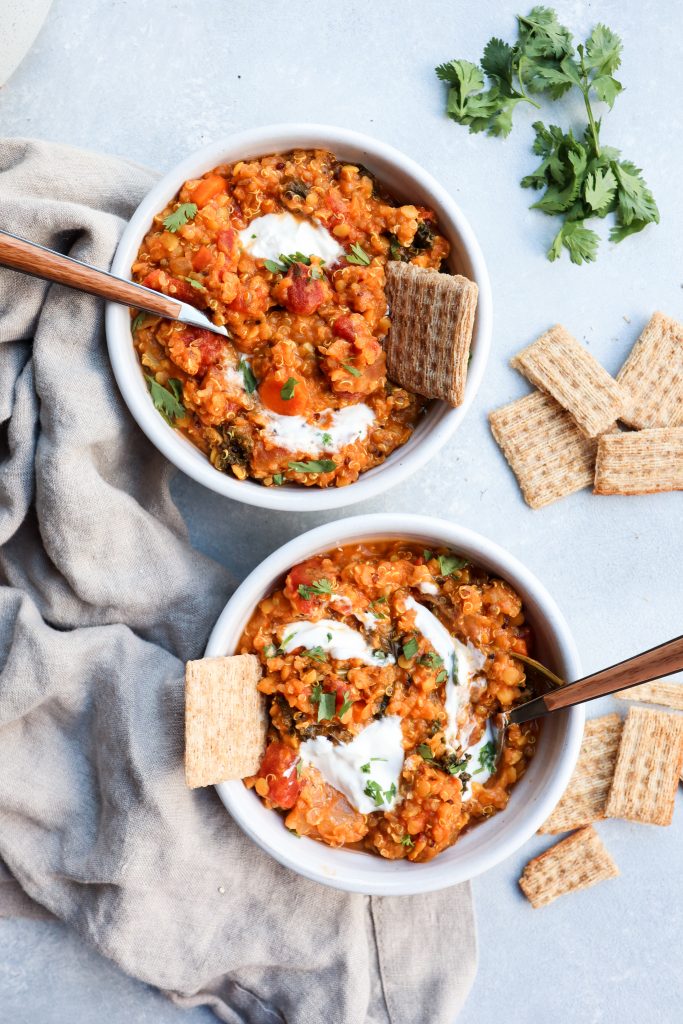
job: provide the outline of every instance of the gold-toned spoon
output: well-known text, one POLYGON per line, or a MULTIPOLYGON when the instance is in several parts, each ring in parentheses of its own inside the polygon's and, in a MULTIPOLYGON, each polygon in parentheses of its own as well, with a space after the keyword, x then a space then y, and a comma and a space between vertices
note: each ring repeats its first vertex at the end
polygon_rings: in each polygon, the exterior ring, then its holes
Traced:
MULTIPOLYGON (((497 734, 496 767, 502 752, 508 727, 513 724, 521 724, 547 715, 555 711, 574 706, 636 685, 654 680, 668 674, 683 670, 683 636, 674 639, 579 680, 554 687, 548 691, 498 716, 496 720, 497 734)), ((562 680, 530 659, 519 657, 521 661, 532 664, 554 681, 562 684, 562 680)))
POLYGON ((37 244, 5 232, 0 232, 0 264, 30 275, 45 279, 119 303, 146 311, 162 317, 205 329, 227 337, 228 333, 225 327, 215 325, 209 318, 191 305, 141 285, 93 267, 37 244))

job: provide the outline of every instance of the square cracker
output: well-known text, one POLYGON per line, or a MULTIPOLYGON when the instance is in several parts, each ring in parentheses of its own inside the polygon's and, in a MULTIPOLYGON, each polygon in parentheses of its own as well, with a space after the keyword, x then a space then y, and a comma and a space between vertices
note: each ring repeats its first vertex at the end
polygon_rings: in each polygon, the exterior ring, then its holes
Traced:
POLYGON ((596 443, 585 438, 578 429, 572 417, 552 397, 537 391, 491 413, 489 419, 493 436, 501 448, 518 481, 526 502, 533 508, 540 508, 593 483, 596 443))
POLYGON ((625 423, 635 428, 677 426, 683 426, 683 324, 656 311, 643 331, 617 376, 617 380, 628 396, 629 403, 621 418, 625 423))
POLYGON ((551 396, 572 415, 582 433, 589 438, 596 437, 612 428, 626 406, 627 396, 619 385, 584 347, 562 325, 555 325, 511 360, 511 365, 516 368, 534 385, 551 396))
POLYGON ((668 491, 683 490, 683 427, 648 429, 604 435, 598 441, 594 494, 643 494, 668 491))
POLYGON ((660 825, 670 825, 673 815, 676 789, 683 766, 683 717, 675 714, 634 707, 629 709, 624 728, 613 779, 605 810, 606 817, 625 818, 639 822, 660 825))
POLYGON ((683 682, 678 682, 663 680, 638 685, 614 694, 617 699, 629 701, 639 701, 644 703, 660 705, 683 711, 683 682))
POLYGON ((603 880, 618 876, 619 870, 602 843, 597 833, 590 825, 573 833, 527 864, 519 881, 520 886, 534 908, 549 904, 559 896, 591 886, 603 880))
POLYGON ((268 722, 263 695, 256 689, 261 673, 259 659, 250 653, 236 656, 207 658, 188 662, 186 666, 185 703, 185 768, 187 785, 191 788, 212 785, 226 780, 244 778, 257 772, 264 752, 268 722))
POLYGON ((443 273, 392 260, 386 266, 386 290, 390 307, 391 327, 385 343, 388 377, 403 387, 430 399, 440 399, 453 406, 461 405, 464 397, 468 362, 478 296, 477 285, 465 277, 443 273))
POLYGON ((581 748, 575 770, 561 799, 550 816, 540 828, 538 832, 552 834, 569 831, 605 817, 605 807, 615 767, 624 720, 617 714, 610 714, 605 716, 587 721, 581 748))

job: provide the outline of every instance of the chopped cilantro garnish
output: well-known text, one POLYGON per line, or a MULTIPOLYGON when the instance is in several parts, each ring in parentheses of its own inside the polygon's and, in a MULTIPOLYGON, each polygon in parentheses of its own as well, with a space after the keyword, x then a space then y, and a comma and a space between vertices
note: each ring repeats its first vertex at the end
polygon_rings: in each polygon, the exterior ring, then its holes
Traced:
POLYGON ((298 472, 307 473, 325 473, 332 472, 336 467, 336 463, 332 460, 325 459, 321 460, 312 460, 304 462, 300 461, 290 461, 288 464, 291 469, 298 472))
POLYGON ((300 758, 296 764, 296 777, 299 778, 303 769, 303 762, 300 758))
POLYGON ((315 646, 304 651, 305 656, 316 661, 323 662, 327 660, 327 654, 321 646, 315 646))
POLYGON ((443 665, 443 658, 434 652, 430 652, 419 658, 419 663, 434 669, 438 668, 443 665))
POLYGON ((414 636, 403 644, 402 648, 403 656, 408 660, 412 659, 416 654, 419 647, 417 638, 414 636))
POLYGON ((370 764, 369 762, 362 765, 361 764, 360 771, 366 774, 370 774, 371 768, 370 764))
POLYGON ((441 669, 437 675, 436 682, 439 684, 446 681, 448 677, 448 673, 445 669, 441 669))
POLYGON ((279 486, 284 483, 284 475, 281 473, 277 473, 273 475, 273 481, 275 485, 279 486))
POLYGON ((358 243, 354 243, 350 246, 351 252, 346 254, 347 261, 352 264, 366 266, 371 263, 371 258, 362 248, 358 243))
POLYGON ((264 262, 264 267, 270 272, 276 274, 280 274, 285 272, 286 268, 274 261, 267 258, 264 262))
POLYGON ((447 556, 439 555, 438 558, 440 569, 440 574, 445 577, 458 574, 461 569, 468 564, 466 559, 463 559, 456 556, 447 556))
POLYGON ((403 836, 400 842, 401 845, 409 849, 414 848, 414 842, 409 834, 403 836))
POLYGON ((238 365, 238 369, 243 374, 244 386, 248 394, 252 394, 256 390, 258 382, 249 365, 244 359, 240 359, 238 365))
POLYGON ((141 312, 132 320, 131 325, 131 331, 134 333, 141 328, 148 314, 141 312))
POLYGON ((342 363, 342 366, 350 373, 355 377, 358 378, 362 376, 362 371, 361 371, 347 363, 342 363))
POLYGON ((316 683, 312 688, 311 692, 310 701, 315 704, 319 703, 323 693, 322 688, 322 684, 316 683))
POLYGON ((333 441, 332 435, 328 432, 323 432, 321 436, 321 442, 324 447, 328 447, 332 445, 333 441))
POLYGON ((183 203, 178 206, 176 210, 167 216, 163 221, 163 225, 169 232, 173 233, 177 232, 179 228, 194 218, 198 209, 197 205, 193 203, 183 203))
POLYGON ((280 391, 280 397, 284 400, 289 400, 293 398, 295 389, 299 381, 293 377, 289 377, 288 379, 282 387, 280 391))
POLYGON ((430 550, 426 549, 424 550, 423 551, 423 557, 426 562, 428 562, 433 558, 433 554, 430 550))
POLYGON ((348 697, 345 697, 342 705, 338 712, 338 716, 341 720, 346 713, 350 709, 354 702, 353 700, 349 700, 348 697))
POLYGON ((271 658, 275 657, 277 653, 277 649, 275 645, 271 643, 266 645, 263 649, 263 653, 266 658, 271 658))
POLYGON ((495 767, 496 755, 496 745, 494 741, 489 741, 482 746, 479 752, 479 766, 472 774, 476 775, 485 770, 492 773, 495 767))
POLYGON ((186 277, 182 278, 194 288, 202 291, 206 291, 205 286, 200 282, 195 279, 188 276, 184 276, 186 277))
POLYGON ((176 420, 185 416, 185 409, 181 402, 182 394, 182 382, 174 378, 168 379, 168 387, 159 384, 153 376, 145 375, 153 403, 156 408, 171 426, 176 420))
POLYGON ((318 722, 333 718, 335 714, 336 704, 336 693, 322 692, 318 704, 318 714, 317 718, 318 722))
POLYGON ((331 581, 325 578, 321 578, 309 584, 299 584, 297 591, 299 595, 305 600, 310 600, 312 595, 331 595, 333 591, 333 586, 331 581))
POLYGON ((433 763, 434 759, 433 753, 431 749, 428 744, 423 743, 418 746, 418 752, 425 761, 433 763))

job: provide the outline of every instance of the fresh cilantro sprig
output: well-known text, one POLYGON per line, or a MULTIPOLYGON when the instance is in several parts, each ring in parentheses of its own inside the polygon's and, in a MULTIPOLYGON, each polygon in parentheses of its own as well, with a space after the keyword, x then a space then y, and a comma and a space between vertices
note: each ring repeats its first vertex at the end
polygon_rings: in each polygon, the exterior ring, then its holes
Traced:
POLYGON ((312 595, 331 595, 333 592, 333 585, 331 581, 325 578, 321 578, 314 581, 310 584, 299 584, 297 590, 299 596, 306 600, 310 600, 312 595))
POLYGON ((298 461, 288 461, 289 468, 295 471, 305 473, 325 473, 332 472, 336 467, 336 463, 330 459, 322 459, 320 460, 298 461))
POLYGON ((163 225, 170 233, 176 233, 180 228, 190 221, 196 216, 198 208, 195 203, 184 203, 179 205, 176 209, 163 220, 163 225))
POLYGON ((181 401, 183 396, 182 381, 170 377, 167 388, 158 383, 153 376, 145 375, 152 400, 155 407, 169 424, 173 426, 177 419, 182 419, 185 415, 185 409, 181 401))
POLYGON ((368 266, 371 262, 371 258, 358 243, 352 243, 350 247, 350 252, 345 253, 347 262, 355 265, 368 266))
POLYGON ((479 774, 480 772, 485 771, 492 773, 495 767, 496 757, 496 745, 494 741, 487 741, 481 748, 479 752, 479 767, 472 772, 473 775, 479 774))
POLYGON ((533 151, 542 158, 538 168, 521 180, 522 187, 543 190, 543 196, 531 207, 550 215, 563 219, 546 255, 551 262, 557 260, 565 248, 575 265, 595 260, 600 237, 585 221, 615 215, 609 238, 616 243, 659 220, 659 210, 639 168, 621 156, 620 150, 602 145, 600 134, 602 120, 594 115, 593 104, 600 101, 611 108, 623 88, 615 74, 621 63, 622 42, 606 25, 597 24, 586 41, 575 46, 570 31, 559 23, 555 10, 536 6, 526 17, 518 16, 518 39, 513 46, 495 37, 488 42, 479 66, 464 60, 453 60, 437 67, 437 76, 448 84, 447 115, 473 132, 505 137, 511 132, 514 111, 521 102, 541 109, 534 95, 555 101, 576 89, 581 94, 586 113, 587 124, 580 137, 557 126, 535 121, 533 151))

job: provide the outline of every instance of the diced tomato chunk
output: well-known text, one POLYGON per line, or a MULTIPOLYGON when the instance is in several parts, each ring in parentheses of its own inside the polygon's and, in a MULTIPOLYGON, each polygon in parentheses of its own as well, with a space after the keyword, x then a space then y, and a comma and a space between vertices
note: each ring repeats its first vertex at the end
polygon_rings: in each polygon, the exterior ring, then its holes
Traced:
POLYGON ((192 267, 197 272, 201 272, 207 269, 212 261, 212 254, 210 249, 206 245, 202 245, 193 256, 192 261, 192 267))
POLYGON ((326 288, 323 280, 311 278, 310 274, 311 268, 296 262, 289 270, 287 276, 273 289, 276 296, 289 312, 303 316, 312 314, 322 305, 326 298, 326 288))
POLYGON ((195 289, 187 282, 172 276, 163 270, 154 269, 144 278, 142 284, 147 287, 179 300, 198 307, 205 306, 204 293, 201 289, 195 289))
POLYGON ((268 786, 267 799, 273 804, 283 809, 289 809, 294 806, 301 790, 301 785, 296 773, 295 765, 299 758, 298 753, 282 743, 275 741, 268 745, 256 777, 266 781, 268 786))
POLYGON ((293 567, 287 577, 284 592, 297 610, 303 614, 308 614, 320 605, 324 595, 311 594, 309 598, 299 593, 299 586, 308 586, 325 577, 319 560, 310 560, 293 567))
POLYGON ((239 236, 236 230, 232 228, 220 230, 217 236, 216 244, 219 251, 223 253, 227 258, 227 264, 230 269, 235 269, 239 261, 240 249, 240 245, 239 236))
POLYGON ((334 335, 352 343, 355 341, 355 334, 353 322, 350 316, 346 315, 341 315, 334 323, 332 327, 332 331, 334 335))

